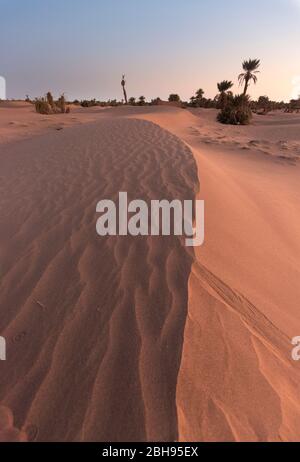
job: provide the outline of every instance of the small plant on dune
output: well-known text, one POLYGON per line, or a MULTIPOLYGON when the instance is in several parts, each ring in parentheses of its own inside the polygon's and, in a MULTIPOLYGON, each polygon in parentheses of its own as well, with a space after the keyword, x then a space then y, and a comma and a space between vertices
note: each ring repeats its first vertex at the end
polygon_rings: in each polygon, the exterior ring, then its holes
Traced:
POLYGON ((190 99, 190 104, 192 107, 196 107, 196 97, 194 96, 193 95, 190 99))
POLYGON ((259 113, 264 115, 271 111, 272 109, 272 104, 268 96, 260 96, 258 99, 257 104, 257 108, 259 113))
POLYGON ((258 59, 251 59, 244 61, 242 65, 244 72, 240 74, 238 78, 239 80, 240 85, 244 84, 244 88, 243 95, 246 95, 247 93, 248 88, 252 79, 255 85, 257 82, 257 78, 256 74, 259 73, 258 69, 260 65, 260 60, 258 59))
POLYGON ((140 96, 139 99, 139 105, 145 105, 145 100, 146 100, 145 96, 140 96))
POLYGON ((249 124, 252 118, 252 112, 250 106, 250 99, 248 95, 241 94, 236 96, 228 95, 227 101, 225 106, 218 115, 217 118, 218 121, 224 124, 241 125, 245 125, 249 124))
POLYGON ((201 88, 196 91, 195 96, 192 96, 190 99, 190 105, 193 107, 200 107, 203 105, 204 99, 204 93, 205 93, 203 89, 201 88))
POLYGON ((201 100, 204 96, 204 92, 205 93, 203 89, 201 88, 197 90, 195 94, 197 99, 201 100))
POLYGON ((134 97, 130 97, 128 102, 129 102, 130 105, 134 106, 136 103, 136 98, 134 97))
POLYGON ((43 98, 37 98, 35 101, 35 109, 37 113, 42 114, 51 114, 52 111, 50 106, 48 102, 43 98))
POLYGON ((108 100, 108 106, 116 107, 120 105, 116 99, 112 100, 108 100))
POLYGON ((218 96, 217 107, 219 109, 223 109, 226 105, 228 97, 228 93, 231 88, 233 87, 233 83, 230 81, 225 80, 217 84, 218 89, 220 93, 218 96))
POLYGON ((158 97, 156 98, 151 100, 151 105, 158 105, 162 103, 162 101, 160 97, 158 97))
POLYGON ((285 105, 285 111, 283 112, 290 113, 294 113, 295 110, 297 114, 298 113, 300 112, 300 94, 298 99, 291 99, 289 103, 285 105))
POLYGON ((207 102, 206 98, 204 98, 204 94, 205 94, 204 90, 201 88, 196 91, 195 96, 193 96, 190 98, 190 102, 188 105, 192 107, 205 107, 207 102))
POLYGON ((201 88, 197 90, 195 94, 195 102, 197 106, 201 107, 204 97, 204 93, 205 93, 203 89, 201 88))
POLYGON ((81 106, 86 108, 91 107, 97 106, 97 104, 96 99, 91 99, 93 100, 82 100, 80 104, 81 106))
POLYGON ((64 94, 62 94, 58 100, 56 104, 57 107, 61 113, 66 113, 66 102, 64 94))
POLYGON ((170 102, 180 102, 181 100, 179 95, 177 94, 170 94, 168 100, 170 102))
POLYGON ((65 113, 69 113, 70 109, 67 105, 64 95, 60 95, 62 96, 57 100, 59 101, 54 101, 54 99, 51 93, 52 92, 48 92, 45 97, 40 98, 36 98, 34 102, 35 106, 36 112, 42 114, 50 114, 65 113))
POLYGON ((55 110, 55 105, 53 97, 50 91, 49 91, 46 96, 46 99, 49 105, 54 112, 55 110))

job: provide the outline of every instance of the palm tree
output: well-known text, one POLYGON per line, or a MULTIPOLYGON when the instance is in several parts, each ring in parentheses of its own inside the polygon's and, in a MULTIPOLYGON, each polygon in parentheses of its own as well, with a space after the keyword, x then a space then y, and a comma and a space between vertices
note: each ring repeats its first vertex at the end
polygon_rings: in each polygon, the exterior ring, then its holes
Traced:
POLYGON ((217 84, 218 89, 220 93, 219 97, 218 98, 218 107, 222 110, 225 106, 227 102, 228 96, 227 92, 232 88, 233 85, 234 84, 230 81, 225 80, 217 84))
POLYGON ((130 97, 129 100, 129 104, 131 105, 135 105, 136 99, 135 97, 130 97))
POLYGON ((205 93, 203 89, 199 88, 201 89, 197 90, 195 94, 197 99, 200 100, 203 98, 204 94, 205 93))
POLYGON ((249 59, 247 62, 247 60, 243 62, 243 69, 245 72, 240 74, 238 78, 241 86, 244 82, 244 90, 243 95, 246 95, 250 82, 252 79, 255 85, 257 81, 257 77, 256 74, 260 71, 256 70, 259 68, 260 64, 260 60, 258 59, 249 59))
POLYGON ((217 84, 218 89, 220 93, 224 93, 228 91, 229 90, 233 87, 233 83, 230 81, 225 80, 217 84))

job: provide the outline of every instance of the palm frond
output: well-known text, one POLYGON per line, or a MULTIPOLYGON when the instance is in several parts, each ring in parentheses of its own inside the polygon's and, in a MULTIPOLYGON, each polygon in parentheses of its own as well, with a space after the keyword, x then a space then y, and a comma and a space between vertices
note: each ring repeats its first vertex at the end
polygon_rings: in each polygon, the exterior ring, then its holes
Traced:
POLYGON ((260 60, 258 59, 248 59, 250 60, 245 60, 242 65, 244 70, 247 72, 252 72, 256 70, 257 70, 260 65, 260 60))

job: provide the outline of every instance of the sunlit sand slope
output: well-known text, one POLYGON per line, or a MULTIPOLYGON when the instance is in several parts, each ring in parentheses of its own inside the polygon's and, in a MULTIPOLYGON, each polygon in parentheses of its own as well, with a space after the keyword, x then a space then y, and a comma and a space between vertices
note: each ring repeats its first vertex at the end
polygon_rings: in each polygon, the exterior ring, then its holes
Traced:
POLYGON ((0 194, 1 216, 0 238, 1 242, 1 305, 0 332, 8 341, 7 361, 0 363, 0 399, 8 416, 12 415, 15 427, 26 432, 28 439, 38 441, 104 441, 173 440, 178 439, 176 396, 177 377, 180 362, 188 299, 188 282, 192 261, 181 238, 173 237, 112 237, 102 238, 96 235, 96 203, 103 198, 117 200, 119 191, 127 191, 130 199, 195 199, 198 184, 196 164, 190 150, 177 138, 150 122, 109 118, 98 123, 48 134, 5 146, 1 154, 1 187, 0 194))

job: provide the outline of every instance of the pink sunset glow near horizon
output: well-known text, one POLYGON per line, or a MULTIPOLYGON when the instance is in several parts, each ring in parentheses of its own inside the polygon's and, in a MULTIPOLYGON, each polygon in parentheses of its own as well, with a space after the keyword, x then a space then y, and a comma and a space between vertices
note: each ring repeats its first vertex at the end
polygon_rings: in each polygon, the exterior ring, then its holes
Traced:
POLYGON ((275 100, 287 100, 298 95, 300 68, 298 56, 300 34, 299 30, 300 0, 254 0, 248 3, 235 0, 212 0, 208 2, 172 0, 146 2, 136 0, 120 1, 91 0, 87 3, 82 0, 47 1, 27 0, 26 5, 20 0, 0 0, 1 9, 5 22, 0 31, 0 41, 8 45, 1 49, 0 74, 6 78, 8 98, 24 98, 27 93, 30 97, 40 96, 50 89, 55 95, 64 92, 69 99, 122 99, 122 93, 120 84, 122 73, 126 74, 128 96, 138 97, 143 94, 147 99, 158 97, 166 99, 170 93, 178 93, 183 100, 188 100, 199 87, 204 88, 205 96, 213 98, 217 92, 217 82, 225 79, 234 81, 234 92, 239 93, 238 78, 243 59, 259 58, 261 62, 258 84, 250 87, 250 94, 254 98, 264 94, 275 100))

